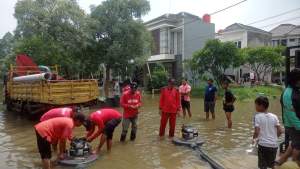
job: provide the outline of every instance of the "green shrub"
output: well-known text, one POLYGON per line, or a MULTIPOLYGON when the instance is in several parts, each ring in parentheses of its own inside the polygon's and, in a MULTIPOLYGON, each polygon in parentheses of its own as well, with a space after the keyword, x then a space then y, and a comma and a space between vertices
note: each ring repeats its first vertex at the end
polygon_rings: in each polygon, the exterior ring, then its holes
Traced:
POLYGON ((162 87, 167 85, 168 75, 167 71, 165 69, 162 65, 157 65, 154 69, 153 73, 152 74, 152 79, 149 79, 148 88, 148 90, 156 89, 160 89, 162 87))
MULTIPOLYGON (((282 92, 282 88, 281 87, 267 86, 262 86, 248 87, 239 86, 235 87, 231 87, 230 89, 235 96, 236 96, 238 100, 249 100, 254 99, 260 95, 262 95, 266 96, 270 99, 274 99, 279 98, 282 92)), ((201 87, 197 87, 192 89, 192 94, 190 94, 194 97, 199 97, 203 98, 204 96, 205 89, 205 85, 201 85, 201 87)), ((224 93, 224 90, 222 89, 218 89, 218 95, 219 97, 223 97, 224 93)))

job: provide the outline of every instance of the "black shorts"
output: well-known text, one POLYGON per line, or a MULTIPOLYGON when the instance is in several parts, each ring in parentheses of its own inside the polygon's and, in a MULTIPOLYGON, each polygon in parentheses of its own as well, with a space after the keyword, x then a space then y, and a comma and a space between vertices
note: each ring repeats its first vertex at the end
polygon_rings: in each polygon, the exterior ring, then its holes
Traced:
POLYGON ((205 112, 209 112, 214 113, 215 111, 215 102, 205 102, 204 105, 204 110, 205 112))
POLYGON ((105 124, 104 131, 103 133, 107 136, 107 139, 111 139, 113 138, 113 134, 114 130, 119 124, 121 122, 121 118, 117 119, 113 119, 109 121, 105 124))
POLYGON ((36 131, 37 144, 38 148, 41 158, 42 159, 51 159, 51 145, 47 140, 46 138, 42 138, 38 132, 36 131))
POLYGON ((291 145, 293 149, 300 150, 300 131, 299 131, 294 128, 290 128, 289 131, 289 133, 288 133, 291 140, 291 145))
POLYGON ((181 100, 182 109, 190 109, 190 101, 181 100))
POLYGON ((266 147, 258 145, 258 168, 263 169, 265 169, 274 167, 276 157, 277 149, 277 148, 266 147))
POLYGON ((227 105, 223 104, 223 110, 226 112, 233 112, 234 110, 234 106, 232 105, 227 105))

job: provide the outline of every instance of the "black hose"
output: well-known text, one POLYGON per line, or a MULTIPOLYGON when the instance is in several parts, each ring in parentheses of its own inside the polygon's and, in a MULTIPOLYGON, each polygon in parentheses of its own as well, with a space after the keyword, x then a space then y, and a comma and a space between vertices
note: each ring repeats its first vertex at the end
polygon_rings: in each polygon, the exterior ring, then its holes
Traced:
POLYGON ((210 157, 204 152, 203 152, 199 146, 194 147, 192 148, 197 151, 202 159, 209 163, 213 169, 225 169, 224 167, 219 164, 210 157))

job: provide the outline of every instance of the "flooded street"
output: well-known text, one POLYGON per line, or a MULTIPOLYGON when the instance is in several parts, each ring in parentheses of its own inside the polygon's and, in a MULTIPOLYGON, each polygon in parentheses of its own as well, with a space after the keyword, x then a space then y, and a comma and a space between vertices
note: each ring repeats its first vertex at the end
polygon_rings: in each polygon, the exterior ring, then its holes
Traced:
MULTIPOLYGON (((139 117, 138 136, 136 141, 123 144, 119 143, 121 124, 117 129, 114 136, 114 142, 111 154, 106 154, 106 148, 104 148, 98 160, 86 168, 94 169, 98 168, 107 169, 179 169, 207 169, 211 168, 207 163, 201 160, 196 152, 188 148, 173 145, 167 137, 162 141, 158 140, 159 121, 158 106, 158 96, 153 97, 146 95, 143 100, 144 102, 142 112, 139 117)), ((230 130, 225 127, 225 116, 221 106, 221 102, 217 102, 216 116, 216 120, 205 121, 203 110, 203 99, 192 99, 192 110, 193 116, 191 120, 184 120, 178 117, 176 132, 177 136, 180 134, 181 124, 186 123, 191 124, 198 128, 200 136, 207 142, 203 146, 203 150, 226 168, 231 169, 252 169, 256 168, 257 162, 257 157, 252 155, 247 155, 246 151, 250 146, 252 134, 252 118, 254 110, 254 102, 240 102, 236 103, 236 110, 233 114, 233 129, 230 130)), ((33 128, 34 123, 13 113, 4 111, 4 106, 0 104, 0 168, 7 169, 41 168, 40 160, 36 144, 36 137, 33 128)), ((276 113, 281 119, 280 110, 280 105, 278 100, 271 100, 269 111, 276 113)), ((77 129, 74 135, 79 137, 84 135, 84 128, 77 129)), ((59 169, 67 167, 56 166, 55 168, 59 169)), ((57 155, 53 154, 53 160, 57 155)), ((98 143, 98 139, 93 144, 98 143)))

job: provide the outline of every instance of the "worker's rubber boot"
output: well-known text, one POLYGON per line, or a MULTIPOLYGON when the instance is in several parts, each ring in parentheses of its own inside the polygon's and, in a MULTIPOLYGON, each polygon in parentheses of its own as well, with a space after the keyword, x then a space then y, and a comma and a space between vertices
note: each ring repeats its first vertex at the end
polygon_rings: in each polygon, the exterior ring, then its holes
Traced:
POLYGON ((120 142, 125 142, 126 138, 126 136, 127 135, 121 134, 120 142))
POLYGON ((133 133, 132 131, 131 135, 130 140, 133 141, 136 139, 136 133, 133 133))

